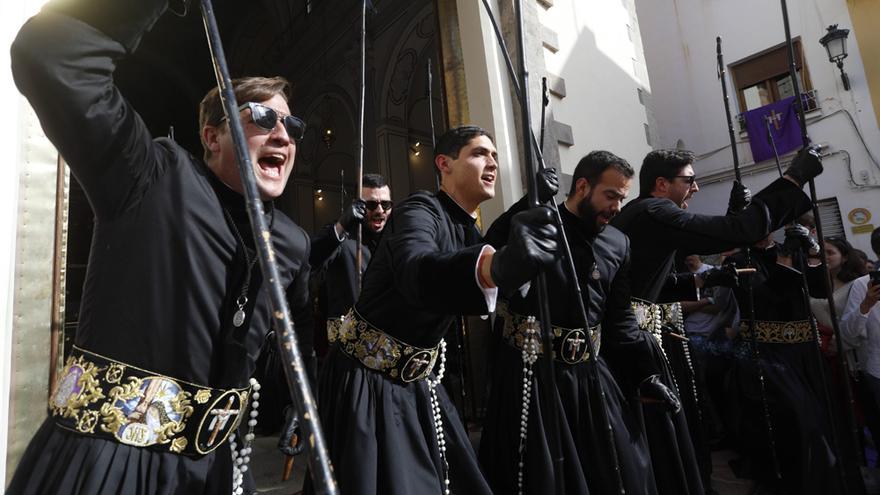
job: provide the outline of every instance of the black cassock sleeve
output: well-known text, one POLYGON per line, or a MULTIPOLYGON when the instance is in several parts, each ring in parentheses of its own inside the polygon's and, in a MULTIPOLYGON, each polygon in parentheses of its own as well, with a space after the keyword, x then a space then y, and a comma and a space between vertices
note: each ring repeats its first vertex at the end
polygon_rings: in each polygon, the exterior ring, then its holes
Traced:
POLYGON ((660 372, 646 338, 654 338, 638 328, 637 321, 631 305, 629 282, 630 257, 629 252, 629 240, 627 239, 626 255, 623 263, 612 281, 610 292, 605 304, 605 311, 602 321, 602 347, 600 353, 617 372, 622 381, 621 388, 634 388, 646 378, 660 372))
POLYGON ((503 247, 507 243, 509 234, 511 220, 513 216, 522 211, 528 210, 528 197, 524 196, 495 220, 487 231, 484 240, 496 249, 503 247))
MULTIPOLYGON (((437 202, 416 193, 393 212, 393 231, 383 241, 390 252, 394 284, 406 303, 412 306, 443 314, 484 314, 488 312, 485 297, 477 282, 476 268, 479 255, 485 244, 479 244, 467 247, 461 246, 454 250, 444 249, 442 244, 452 240, 441 238, 452 234, 442 226, 449 221, 443 212, 437 209, 437 202)), ((371 262, 370 269, 375 265, 371 262)))
POLYGON ((809 199, 797 186, 785 179, 780 178, 756 194, 750 206, 735 215, 720 216, 696 214, 680 208, 671 201, 659 201, 651 205, 647 210, 650 216, 666 228, 661 235, 675 240, 675 245, 695 254, 714 254, 733 247, 751 245, 763 239, 768 233, 776 230, 809 209, 809 199))
POLYGON ((309 264, 316 270, 320 270, 333 261, 339 252, 339 248, 342 243, 336 235, 335 228, 335 224, 329 224, 321 229, 321 230, 311 237, 311 251, 309 257, 309 264))
POLYGON ((164 12, 166 2, 156 0, 80 1, 79 3, 58 1, 48 4, 42 13, 28 21, 22 28, 11 49, 13 75, 17 86, 33 106, 47 136, 70 166, 73 174, 82 185, 97 218, 105 221, 121 213, 139 200, 171 160, 166 159, 167 150, 154 142, 144 123, 114 84, 113 74, 118 60, 126 56, 126 48, 133 49, 142 33, 164 12))

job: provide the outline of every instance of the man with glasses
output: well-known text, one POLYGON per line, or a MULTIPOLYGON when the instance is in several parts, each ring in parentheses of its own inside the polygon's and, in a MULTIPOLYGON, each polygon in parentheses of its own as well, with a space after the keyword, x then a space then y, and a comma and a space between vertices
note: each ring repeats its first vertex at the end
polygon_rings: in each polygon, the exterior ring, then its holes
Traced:
MULTIPOLYGON (((727 215, 715 216, 687 212, 687 201, 699 190, 693 166, 695 154, 684 150, 655 150, 646 155, 640 171, 640 196, 624 207, 611 223, 631 239, 632 258, 630 294, 641 326, 652 343, 657 361, 664 364, 663 382, 668 386, 677 388, 663 347, 661 329, 667 327, 674 308, 657 304, 697 299, 700 287, 735 284, 735 273, 729 269, 721 272, 708 271, 701 275, 673 273, 673 265, 677 250, 682 249, 691 254, 715 254, 735 247, 752 245, 809 209, 810 201, 800 188, 823 171, 816 150, 804 149, 793 160, 784 177, 775 181, 751 198, 750 192, 742 184, 734 182, 727 215)), ((685 418, 684 412, 674 412, 650 403, 643 403, 644 420, 660 495, 703 493, 703 483, 687 421, 698 421, 698 416, 685 418)), ((628 384, 632 390, 639 384, 628 384)), ((678 383, 682 387, 691 385, 678 383)))
POLYGON ((335 223, 328 225, 312 237, 311 244, 310 264, 313 269, 313 275, 323 275, 319 291, 322 312, 328 319, 328 338, 333 339, 340 320, 354 304, 360 291, 357 269, 357 238, 358 226, 361 226, 363 247, 362 252, 362 273, 365 271, 371 257, 378 245, 380 237, 392 208, 390 189, 384 177, 378 174, 364 174, 362 181, 362 197, 354 200, 345 209, 343 213, 335 223))
MULTIPOLYGON (((7 490, 11 494, 140 494, 241 493, 242 473, 247 471, 246 462, 236 462, 229 439, 237 425, 251 422, 248 403, 256 407, 259 387, 250 382, 259 348, 274 320, 256 256, 230 132, 216 87, 201 102, 199 118, 204 155, 200 160, 168 138, 153 139, 142 119, 113 83, 116 64, 137 48, 140 40, 167 8, 165 0, 53 0, 23 26, 12 46, 12 69, 16 84, 31 103, 45 131, 85 191, 96 220, 74 345, 49 399, 49 416, 30 443, 7 490)), ((288 82, 281 78, 244 78, 232 82, 241 109, 233 118, 241 120, 259 192, 264 202, 278 269, 306 355, 312 331, 307 287, 309 274, 307 233, 271 204, 283 191, 292 170, 303 122, 289 115, 288 82)), ((239 441, 247 454, 249 438, 239 441)))
MULTIPOLYGON (((363 174, 362 183, 362 197, 354 200, 347 206, 337 221, 324 227, 311 238, 310 262, 313 289, 317 284, 318 314, 326 318, 326 331, 322 334, 319 322, 315 327, 315 347, 320 359, 326 352, 326 347, 335 341, 344 317, 356 302, 360 291, 357 264, 358 244, 357 240, 358 226, 362 226, 361 275, 365 272, 372 256, 378 246, 381 235, 393 205, 388 184, 382 174, 363 174)), ((299 432, 300 420, 287 400, 281 402, 289 404, 284 408, 285 424, 278 442, 278 449, 287 456, 297 455, 303 448, 302 441, 290 447, 294 437, 301 438, 299 432)), ((317 377, 317 371, 310 367, 309 374, 314 383, 317 377)))

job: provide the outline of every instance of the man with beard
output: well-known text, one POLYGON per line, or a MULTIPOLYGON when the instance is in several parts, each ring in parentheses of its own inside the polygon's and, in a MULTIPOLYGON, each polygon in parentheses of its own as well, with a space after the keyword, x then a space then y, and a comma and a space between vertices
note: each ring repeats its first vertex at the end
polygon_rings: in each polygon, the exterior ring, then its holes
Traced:
MULTIPOLYGON (((116 64, 135 51, 142 37, 168 7, 166 0, 85 0, 50 2, 22 27, 10 51, 15 82, 33 107, 45 131, 85 191, 96 220, 75 341, 48 404, 50 414, 29 445, 8 488, 9 494, 155 494, 238 493, 251 439, 245 439, 241 451, 233 451, 229 439, 234 427, 247 418, 247 402, 259 387, 249 385, 259 347, 273 321, 267 288, 258 268, 231 131, 216 86, 201 101, 199 122, 204 157, 195 157, 172 140, 152 137, 143 120, 113 84, 116 64)), ((256 77, 231 82, 241 110, 230 117, 241 121, 257 187, 265 208, 281 285, 289 288, 292 313, 303 345, 311 338, 308 292, 308 235, 287 216, 273 208, 271 201, 281 195, 292 171, 304 123, 290 114, 286 79, 256 77)))
POLYGON ((498 168, 495 144, 487 131, 471 125, 452 129, 437 140, 434 161, 442 176, 439 193, 417 192, 396 206, 366 273, 359 300, 344 319, 335 342, 325 360, 319 384, 319 411, 326 428, 328 446, 341 494, 390 495, 442 493, 490 494, 462 423, 440 382, 445 369, 445 335, 456 318, 463 314, 478 315, 494 311, 497 288, 512 290, 534 277, 540 267, 553 262, 557 231, 548 208, 536 208, 517 215, 511 222, 511 239, 507 246, 496 251, 483 242, 475 226, 478 204, 493 197, 498 168))
MULTIPOLYGON (((656 378, 658 370, 636 324, 628 296, 629 240, 617 229, 608 225, 627 196, 634 172, 626 160, 606 151, 594 151, 585 156, 575 168, 570 194, 558 207, 572 255, 589 325, 584 322, 565 260, 558 260, 546 272, 548 296, 554 337, 553 362, 557 390, 540 390, 548 384, 545 368, 534 362, 544 358, 539 327, 534 320, 540 303, 534 285, 524 294, 519 291, 507 294, 508 302, 499 304, 496 322, 499 341, 492 377, 492 387, 479 456, 495 493, 544 494, 549 486, 563 484, 561 492, 569 494, 610 494, 619 492, 619 479, 628 494, 656 494, 646 439, 605 362, 606 355, 632 364, 626 369, 629 381, 642 384, 641 393, 674 411, 680 406, 674 394, 656 378), (553 434, 546 404, 547 397, 559 404, 558 424, 564 460, 563 479, 555 479, 551 446, 553 434), (598 358, 589 354, 586 339, 591 338, 596 351, 602 350, 598 358), (606 414, 611 425, 614 445, 610 445, 605 422, 606 414)), ((511 217, 528 206, 525 197, 493 223, 486 237, 496 248, 504 245, 509 237, 511 217)), ((538 174, 540 200, 552 200, 557 185, 555 170, 548 169, 538 174)))
MULTIPOLYGON (((364 174, 362 180, 362 197, 351 202, 337 221, 326 226, 311 238, 310 262, 312 287, 317 281, 318 315, 325 316, 326 326, 323 332, 320 324, 315 325, 315 347, 318 352, 317 357, 322 358, 327 345, 335 340, 345 314, 353 307, 360 291, 357 267, 357 226, 362 226, 362 258, 361 275, 365 271, 372 255, 375 251, 393 205, 389 187, 384 177, 378 174, 364 174)), ((267 345, 269 354, 264 358, 272 364, 269 370, 276 378, 275 396, 280 397, 284 412, 284 427, 278 441, 278 449, 287 456, 293 456, 301 452, 304 444, 293 439, 300 439, 300 419, 290 404, 280 364, 274 356, 275 345, 267 345)), ((310 359, 307 363, 309 376, 313 385, 317 378, 316 362, 310 359)), ((268 403, 265 398, 273 396, 264 392, 264 404, 268 403)))
POLYGON ((329 343, 334 340, 343 316, 349 311, 356 301, 360 290, 357 269, 357 228, 362 225, 362 273, 365 272, 371 257, 378 246, 381 233, 393 206, 389 188, 384 177, 378 174, 364 174, 362 181, 362 197, 351 202, 336 223, 328 225, 312 237, 310 261, 313 276, 322 277, 318 291, 320 311, 327 319, 327 338, 329 343))
MULTIPOLYGON (((704 274, 678 276, 672 273, 676 251, 682 248, 693 254, 713 254, 738 246, 754 244, 810 208, 809 198, 800 190, 802 186, 822 172, 822 166, 815 151, 804 149, 794 158, 784 177, 776 180, 750 200, 750 192, 738 182, 734 182, 727 216, 694 215, 686 210, 688 201, 699 188, 693 167, 694 154, 684 150, 654 150, 645 157, 640 172, 640 197, 625 206, 612 223, 631 239, 632 263, 630 292, 642 327, 652 346, 657 359, 665 364, 662 377, 665 384, 675 388, 673 373, 667 363, 659 332, 662 325, 662 310, 657 303, 698 300, 698 288, 731 282, 731 273, 709 271, 704 274)), ((645 404, 642 409, 660 494, 703 494, 703 484, 684 414, 645 404)))

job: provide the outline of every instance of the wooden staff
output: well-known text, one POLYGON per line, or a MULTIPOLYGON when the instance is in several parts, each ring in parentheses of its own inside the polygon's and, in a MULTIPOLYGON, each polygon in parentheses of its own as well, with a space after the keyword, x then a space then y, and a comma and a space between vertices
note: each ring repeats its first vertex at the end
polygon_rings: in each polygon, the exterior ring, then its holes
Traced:
POLYGON ((268 281, 268 290, 274 317, 278 348, 293 403, 301 415, 303 429, 308 439, 307 448, 310 471, 317 493, 334 495, 338 493, 318 416, 315 402, 308 383, 304 362, 300 353, 294 328, 277 264, 275 260, 270 230, 266 221, 247 146, 236 100, 211 0, 201 0, 201 10, 221 99, 233 141, 248 213, 260 264, 263 280, 268 281))

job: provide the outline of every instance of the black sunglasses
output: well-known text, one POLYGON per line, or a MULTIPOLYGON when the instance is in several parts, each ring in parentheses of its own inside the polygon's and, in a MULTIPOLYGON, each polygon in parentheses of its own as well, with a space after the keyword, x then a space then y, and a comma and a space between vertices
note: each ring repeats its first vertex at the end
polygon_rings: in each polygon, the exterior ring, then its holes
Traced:
MULTIPOLYGON (((248 102, 239 106, 238 110, 250 109, 252 121, 260 128, 266 131, 272 131, 275 127, 278 121, 281 120, 289 137, 295 140, 302 140, 306 127, 305 122, 294 116, 290 115, 282 116, 275 110, 267 106, 258 103, 248 102)), ((221 123, 226 119, 225 115, 220 121, 221 123)))
POLYGON ((368 200, 364 202, 368 210, 373 210, 377 209, 381 205, 384 211, 389 211, 393 206, 393 201, 389 200, 378 201, 372 200, 368 200))
POLYGON ((686 180, 684 181, 690 185, 692 185, 695 183, 696 179, 696 175, 675 175, 677 176, 673 176, 669 179, 681 178, 686 180))

